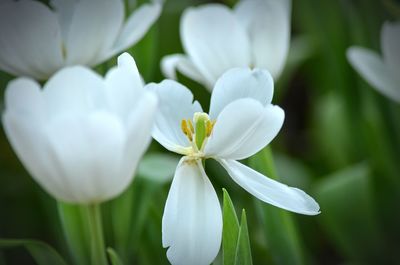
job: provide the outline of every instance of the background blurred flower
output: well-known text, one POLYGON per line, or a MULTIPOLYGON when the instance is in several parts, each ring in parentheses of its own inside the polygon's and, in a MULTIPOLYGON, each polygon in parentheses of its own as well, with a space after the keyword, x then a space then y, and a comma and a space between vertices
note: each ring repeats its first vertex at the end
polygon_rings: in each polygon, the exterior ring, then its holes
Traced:
POLYGON ((157 2, 142 5, 124 22, 125 11, 123 2, 119 0, 110 1, 106 0, 51 0, 50 4, 53 10, 38 1, 23 0, 21 1, 1 1, 0 6, 0 69, 14 75, 32 77, 36 79, 46 79, 62 67, 76 64, 91 66, 97 65, 133 45, 140 40, 159 16, 161 9, 161 4, 157 2))
POLYGON ((5 99, 6 109, 3 115, 3 125, 8 138, 19 158, 36 181, 48 192, 57 199, 67 202, 82 203, 97 203, 114 197, 121 193, 130 183, 138 162, 151 140, 150 132, 157 103, 155 94, 145 91, 133 58, 126 53, 118 57, 118 66, 110 70, 104 79, 88 69, 80 66, 65 68, 56 73, 44 86, 43 91, 35 81, 25 78, 20 78, 10 82, 6 90, 5 99))
POLYGON ((228 7, 218 4, 209 4, 194 8, 188 8, 181 17, 180 30, 182 44, 187 55, 175 54, 164 57, 161 64, 163 74, 169 78, 176 79, 176 70, 206 86, 211 90, 218 78, 227 70, 231 68, 248 66, 267 69, 276 80, 283 69, 288 51, 290 38, 290 22, 291 4, 290 0, 241 0, 232 11, 228 7))
POLYGON ((376 52, 365 48, 354 46, 348 49, 347 54, 348 60, 357 71, 378 91, 389 98, 400 103, 400 22, 390 23, 392 22, 387 22, 382 26, 381 35, 381 47, 383 55, 379 56, 376 52))
POLYGON ((283 110, 279 107, 271 104, 273 93, 273 80, 270 74, 265 70, 242 68, 235 68, 227 72, 217 81, 211 97, 210 116, 204 112, 197 101, 193 102, 193 95, 187 88, 174 81, 166 80, 159 84, 149 84, 149 88, 158 94, 160 101, 160 107, 156 120, 153 137, 168 150, 184 155, 177 167, 165 207, 162 224, 163 246, 168 248, 167 256, 172 264, 210 264, 215 258, 220 248, 222 229, 221 211, 217 195, 203 168, 202 160, 208 158, 216 159, 226 170, 235 182, 258 199, 289 211, 310 215, 319 214, 319 206, 314 199, 299 189, 289 187, 267 177, 236 161, 250 157, 270 143, 282 127, 284 116, 283 110))

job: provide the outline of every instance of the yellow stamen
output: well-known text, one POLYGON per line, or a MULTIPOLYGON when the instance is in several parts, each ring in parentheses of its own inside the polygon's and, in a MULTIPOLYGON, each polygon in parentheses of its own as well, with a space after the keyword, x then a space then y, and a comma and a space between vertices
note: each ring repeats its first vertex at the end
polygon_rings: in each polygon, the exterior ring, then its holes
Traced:
POLYGON ((188 121, 189 127, 192 133, 195 133, 194 127, 192 121, 190 119, 186 120, 188 121))
POLYGON ((208 138, 211 134, 216 121, 214 120, 212 121, 208 120, 206 124, 206 134, 208 138))
POLYGON ((192 132, 188 127, 187 121, 183 119, 181 122, 181 129, 183 133, 187 136, 190 141, 194 140, 193 139, 193 135, 192 132))

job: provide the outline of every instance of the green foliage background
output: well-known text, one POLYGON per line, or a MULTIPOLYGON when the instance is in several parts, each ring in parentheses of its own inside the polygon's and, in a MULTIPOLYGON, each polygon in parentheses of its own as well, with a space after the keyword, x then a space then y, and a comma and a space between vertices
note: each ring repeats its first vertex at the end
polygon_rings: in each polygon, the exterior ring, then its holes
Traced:
MULTIPOLYGON (((315 217, 295 215, 262 203, 237 186, 217 163, 207 160, 206 169, 221 201, 223 196, 222 187, 228 191, 240 219, 241 209, 246 209, 248 231, 250 239, 253 264, 400 264, 400 232, 400 106, 377 93, 352 69, 346 59, 346 49, 352 45, 359 45, 380 51, 380 27, 384 21, 400 19, 400 2, 392 0, 293 0, 291 50, 284 74, 276 85, 274 103, 279 105, 287 112, 284 127, 272 144, 273 153, 267 148, 245 162, 259 171, 290 185, 304 189, 320 203, 322 213, 315 217)), ((86 237, 80 209, 76 206, 58 204, 35 183, 18 160, 1 129, 0 139, 0 239, 28 238, 42 241, 52 246, 71 264, 87 264, 86 237), (63 231, 63 226, 71 232, 67 238, 63 231), (60 222, 59 213, 66 215, 60 222), (68 242, 76 247, 70 249, 68 242)), ((112 246, 124 264, 168 264, 161 242, 161 218, 170 183, 136 177, 130 188, 121 197, 102 205, 107 246, 112 246)), ((206 2, 190 0, 182 1, 168 0, 165 5, 162 15, 143 40, 129 51, 134 57, 146 82, 158 82, 163 79, 159 67, 160 59, 165 55, 182 51, 179 35, 179 18, 184 8, 206 2)), ((0 264, 36 264, 24 247, 3 248, 0 252, 0 264)), ((191 89, 204 108, 208 108, 210 95, 204 88, 183 76, 179 76, 180 81, 191 89)), ((3 92, 7 83, 12 77, 0 71, 0 88, 3 92)), ((153 143, 148 152, 166 152, 160 145, 153 143)), ((115 58, 95 69, 102 73, 108 65, 115 65, 115 58)), ((214 263, 222 265, 222 252, 214 263)), ((235 0, 221 1, 232 7, 235 0)), ((6 242, 0 241, 0 247, 6 242)))

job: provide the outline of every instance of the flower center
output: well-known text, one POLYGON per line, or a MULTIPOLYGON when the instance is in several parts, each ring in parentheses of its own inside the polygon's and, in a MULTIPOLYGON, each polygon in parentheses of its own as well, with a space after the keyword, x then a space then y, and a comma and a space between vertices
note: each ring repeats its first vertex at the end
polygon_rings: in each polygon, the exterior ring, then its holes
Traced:
POLYGON ((196 112, 193 118, 193 122, 189 119, 183 119, 181 122, 181 127, 182 131, 186 136, 196 150, 203 150, 206 140, 211 134, 216 121, 215 120, 211 121, 208 114, 204 113, 196 112))

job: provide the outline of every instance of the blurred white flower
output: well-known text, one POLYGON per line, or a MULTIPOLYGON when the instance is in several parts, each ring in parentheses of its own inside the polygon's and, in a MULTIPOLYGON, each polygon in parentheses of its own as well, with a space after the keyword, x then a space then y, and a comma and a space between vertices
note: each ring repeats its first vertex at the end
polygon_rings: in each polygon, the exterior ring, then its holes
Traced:
POLYGON ((64 66, 78 65, 94 66, 125 50, 140 40, 159 16, 161 9, 161 4, 157 2, 142 5, 124 22, 124 5, 122 0, 50 0, 51 9, 39 1, 26 0, 16 1, 5 0, 0 2, 0 69, 16 76, 28 76, 39 80, 46 79, 64 66))
POLYGON ((161 68, 164 75, 169 78, 176 79, 176 70, 196 81, 204 85, 211 90, 217 80, 225 71, 235 67, 253 67, 267 69, 276 80, 279 76, 285 63, 288 52, 290 39, 290 22, 291 4, 290 0, 240 0, 233 10, 223 5, 217 4, 208 4, 194 8, 188 8, 182 16, 180 26, 181 41, 186 55, 176 54, 164 57, 161 63, 161 68))
POLYGON ((19 78, 9 83, 5 93, 5 101, 6 109, 2 118, 6 134, 17 155, 35 180, 48 192, 58 200, 75 203, 97 203, 114 197, 121 193, 130 183, 139 160, 146 149, 151 139, 151 131, 154 121, 157 103, 156 94, 145 90, 133 58, 126 53, 118 57, 118 66, 111 69, 104 79, 89 69, 79 66, 67 67, 57 72, 41 89, 38 83, 28 78, 19 78))
POLYGON ((146 86, 157 93, 160 102, 152 137, 169 150, 184 155, 177 167, 165 207, 162 225, 163 247, 169 247, 167 254, 169 261, 173 264, 205 265, 211 263, 219 251, 222 233, 222 219, 220 206, 216 193, 207 177, 202 164, 203 159, 212 158, 218 161, 227 171, 234 181, 260 200, 290 211, 310 215, 319 214, 319 206, 309 195, 298 189, 289 187, 271 179, 236 161, 252 156, 270 143, 280 130, 284 119, 284 111, 279 107, 271 104, 273 93, 273 79, 266 70, 243 68, 235 68, 223 74, 216 83, 212 95, 209 115, 204 113, 199 103, 193 100, 193 95, 187 88, 174 81, 166 80, 158 84, 150 84, 146 86))
POLYGON ((383 55, 381 56, 374 51, 361 47, 357 47, 355 46, 348 49, 347 54, 347 58, 354 68, 366 79, 368 83, 385 96, 399 103, 400 103, 400 22, 391 23, 386 21, 383 26, 381 32, 381 47, 383 55))

